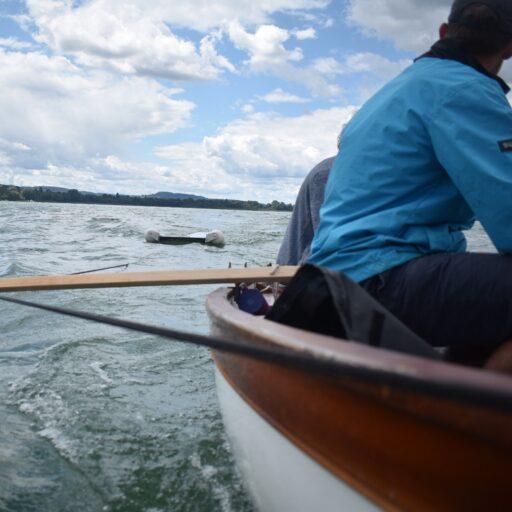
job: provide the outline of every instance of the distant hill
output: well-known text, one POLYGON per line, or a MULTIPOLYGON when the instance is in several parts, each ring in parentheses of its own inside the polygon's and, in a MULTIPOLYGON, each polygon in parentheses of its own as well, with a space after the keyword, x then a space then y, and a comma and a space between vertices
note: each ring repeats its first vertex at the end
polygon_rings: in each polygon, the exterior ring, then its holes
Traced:
POLYGON ((190 208, 221 209, 263 211, 292 211, 293 206, 276 200, 265 204, 254 201, 244 201, 228 199, 211 199, 200 196, 167 192, 161 192, 148 196, 139 196, 116 194, 107 194, 84 192, 73 189, 43 186, 37 187, 19 187, 0 184, 0 201, 28 201, 58 203, 91 204, 119 205, 190 208))
POLYGON ((177 193, 161 191, 151 195, 147 195, 144 197, 150 197, 160 199, 208 199, 205 197, 191 194, 177 193))

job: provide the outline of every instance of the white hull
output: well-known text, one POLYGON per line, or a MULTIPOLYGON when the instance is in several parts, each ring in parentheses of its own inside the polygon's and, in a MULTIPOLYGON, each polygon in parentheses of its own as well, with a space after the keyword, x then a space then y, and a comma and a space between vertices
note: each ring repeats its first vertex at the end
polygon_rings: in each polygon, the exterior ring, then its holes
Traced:
POLYGON ((262 512, 313 512, 338 512, 342 511, 353 512, 378 511, 377 507, 322 467, 294 445, 253 410, 236 392, 217 369, 216 374, 217 390, 225 425, 238 466, 251 493, 258 510, 262 512))

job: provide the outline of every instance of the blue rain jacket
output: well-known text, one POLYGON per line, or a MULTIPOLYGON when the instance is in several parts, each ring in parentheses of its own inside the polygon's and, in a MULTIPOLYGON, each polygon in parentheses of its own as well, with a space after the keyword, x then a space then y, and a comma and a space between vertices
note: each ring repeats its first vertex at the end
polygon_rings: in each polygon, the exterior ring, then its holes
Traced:
POLYGON ((357 281, 361 281, 413 259, 434 253, 466 252, 466 241, 463 231, 471 228, 477 218, 481 222, 500 253, 512 253, 512 110, 506 98, 509 89, 502 80, 486 72, 479 64, 444 42, 440 42, 428 53, 388 84, 362 107, 343 133, 343 147, 334 164, 327 186, 320 224, 313 241, 309 262, 344 272, 357 281))

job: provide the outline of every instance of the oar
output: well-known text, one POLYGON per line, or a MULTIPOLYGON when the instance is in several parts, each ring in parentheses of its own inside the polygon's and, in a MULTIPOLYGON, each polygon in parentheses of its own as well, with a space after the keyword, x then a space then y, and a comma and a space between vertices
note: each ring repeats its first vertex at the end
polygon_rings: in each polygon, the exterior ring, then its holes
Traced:
POLYGON ((93 275, 36 276, 0 279, 0 292, 78 289, 155 286, 176 285, 252 283, 251 282, 289 282, 297 271, 298 267, 282 266, 272 267, 185 270, 171 271, 159 271, 120 273, 109 273, 93 275))

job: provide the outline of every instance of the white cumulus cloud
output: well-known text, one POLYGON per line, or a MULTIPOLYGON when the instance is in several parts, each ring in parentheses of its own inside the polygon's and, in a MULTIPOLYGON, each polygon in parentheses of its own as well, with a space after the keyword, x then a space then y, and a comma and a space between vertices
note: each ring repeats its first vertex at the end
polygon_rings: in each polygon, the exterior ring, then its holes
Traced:
POLYGON ((307 103, 311 101, 310 99, 301 97, 287 92, 282 90, 280 87, 268 93, 260 98, 269 103, 297 103, 295 104, 307 103))
POLYGON ((295 37, 299 40, 301 40, 316 39, 317 35, 316 30, 313 28, 307 28, 309 29, 300 30, 296 30, 294 33, 295 37))
POLYGON ((35 48, 35 45, 32 43, 27 41, 23 41, 13 37, 5 38, 0 37, 0 47, 2 47, 14 50, 26 50, 35 48))
MULTIPOLYGON (((104 8, 125 9, 134 6, 145 11, 151 17, 164 20, 171 25, 189 28, 203 32, 207 32, 224 27, 232 21, 237 20, 244 25, 254 26, 268 23, 274 13, 292 13, 323 9, 330 4, 332 0, 214 0, 150 0, 92 0, 98 3, 104 8)), ((36 0, 47 5, 48 0, 36 0)))
MULTIPOLYGON (((69 0, 26 0, 28 14, 21 22, 26 29, 31 21, 37 30, 34 36, 38 42, 46 44, 54 51, 62 54, 75 56, 79 62, 86 65, 113 69, 119 72, 154 76, 176 80, 207 80, 216 78, 224 71, 235 71, 233 64, 217 52, 215 45, 222 36, 219 29, 225 30, 232 22, 247 26, 263 25, 259 30, 256 43, 267 39, 268 44, 284 33, 275 27, 267 24, 272 14, 280 12, 298 12, 325 8, 331 0, 264 0, 256 3, 251 0, 186 0, 92 0, 80 3, 69 0), (197 30, 206 34, 198 47, 190 40, 176 35, 170 27, 177 28, 183 27, 197 30)), ((298 33, 297 37, 311 38, 311 28, 298 33)), ((300 58, 300 49, 289 53, 290 58, 300 58)), ((258 50, 255 46, 252 58, 258 59, 258 50)), ((265 57, 271 58, 272 48, 265 57)), ((261 46, 259 51, 265 53, 265 49, 261 46)), ((280 50, 277 43, 275 50, 280 50)))
POLYGON ((152 80, 140 77, 118 77, 99 71, 87 73, 64 57, 50 57, 41 53, 7 52, 0 49, 0 108, 3 120, 9 120, 0 124, 0 149, 10 156, 10 165, 21 173, 29 173, 49 169, 51 165, 59 167, 76 167, 89 165, 91 159, 108 155, 130 143, 148 135, 173 132, 186 125, 194 107, 193 103, 175 98, 176 90, 167 89, 152 80))
POLYGON ((93 1, 74 8, 67 0, 55 0, 51 2, 39 0, 28 0, 29 11, 37 28, 34 38, 38 41, 47 45, 56 53, 75 56, 81 64, 102 68, 108 68, 123 73, 156 76, 176 80, 195 80, 214 79, 224 70, 234 71, 233 65, 216 51, 215 44, 220 37, 219 33, 213 33, 204 37, 198 49, 194 43, 175 35, 162 17, 151 17, 151 10, 141 8, 134 2, 128 2, 121 7, 114 2, 93 1))
POLYGON ((236 47, 248 53, 249 59, 246 64, 251 72, 263 73, 273 75, 285 80, 303 85, 310 90, 314 96, 335 96, 341 94, 341 88, 337 85, 330 82, 331 74, 317 69, 314 64, 302 67, 296 64, 303 59, 302 50, 298 47, 290 49, 286 48, 285 43, 293 36, 292 32, 273 25, 267 25, 261 26, 253 33, 247 30, 237 22, 232 22, 229 27, 229 36, 236 47))
POLYGON ((157 148, 157 155, 167 161, 170 169, 168 174, 172 182, 181 185, 180 190, 185 188, 215 195, 223 194, 236 190, 238 195, 250 199, 256 198, 260 200, 276 199, 293 201, 297 190, 308 171, 321 160, 335 154, 337 138, 342 126, 349 120, 355 111, 353 107, 320 109, 300 116, 288 117, 273 113, 257 113, 230 123, 219 130, 216 135, 206 137, 199 143, 184 143, 157 148))
POLYGON ((303 57, 302 51, 298 47, 291 50, 286 49, 284 44, 291 36, 291 32, 273 25, 261 25, 253 34, 247 31, 237 22, 232 22, 229 27, 229 37, 238 49, 247 51, 250 57, 249 64, 253 70, 266 70, 290 61, 300 61, 303 57))

